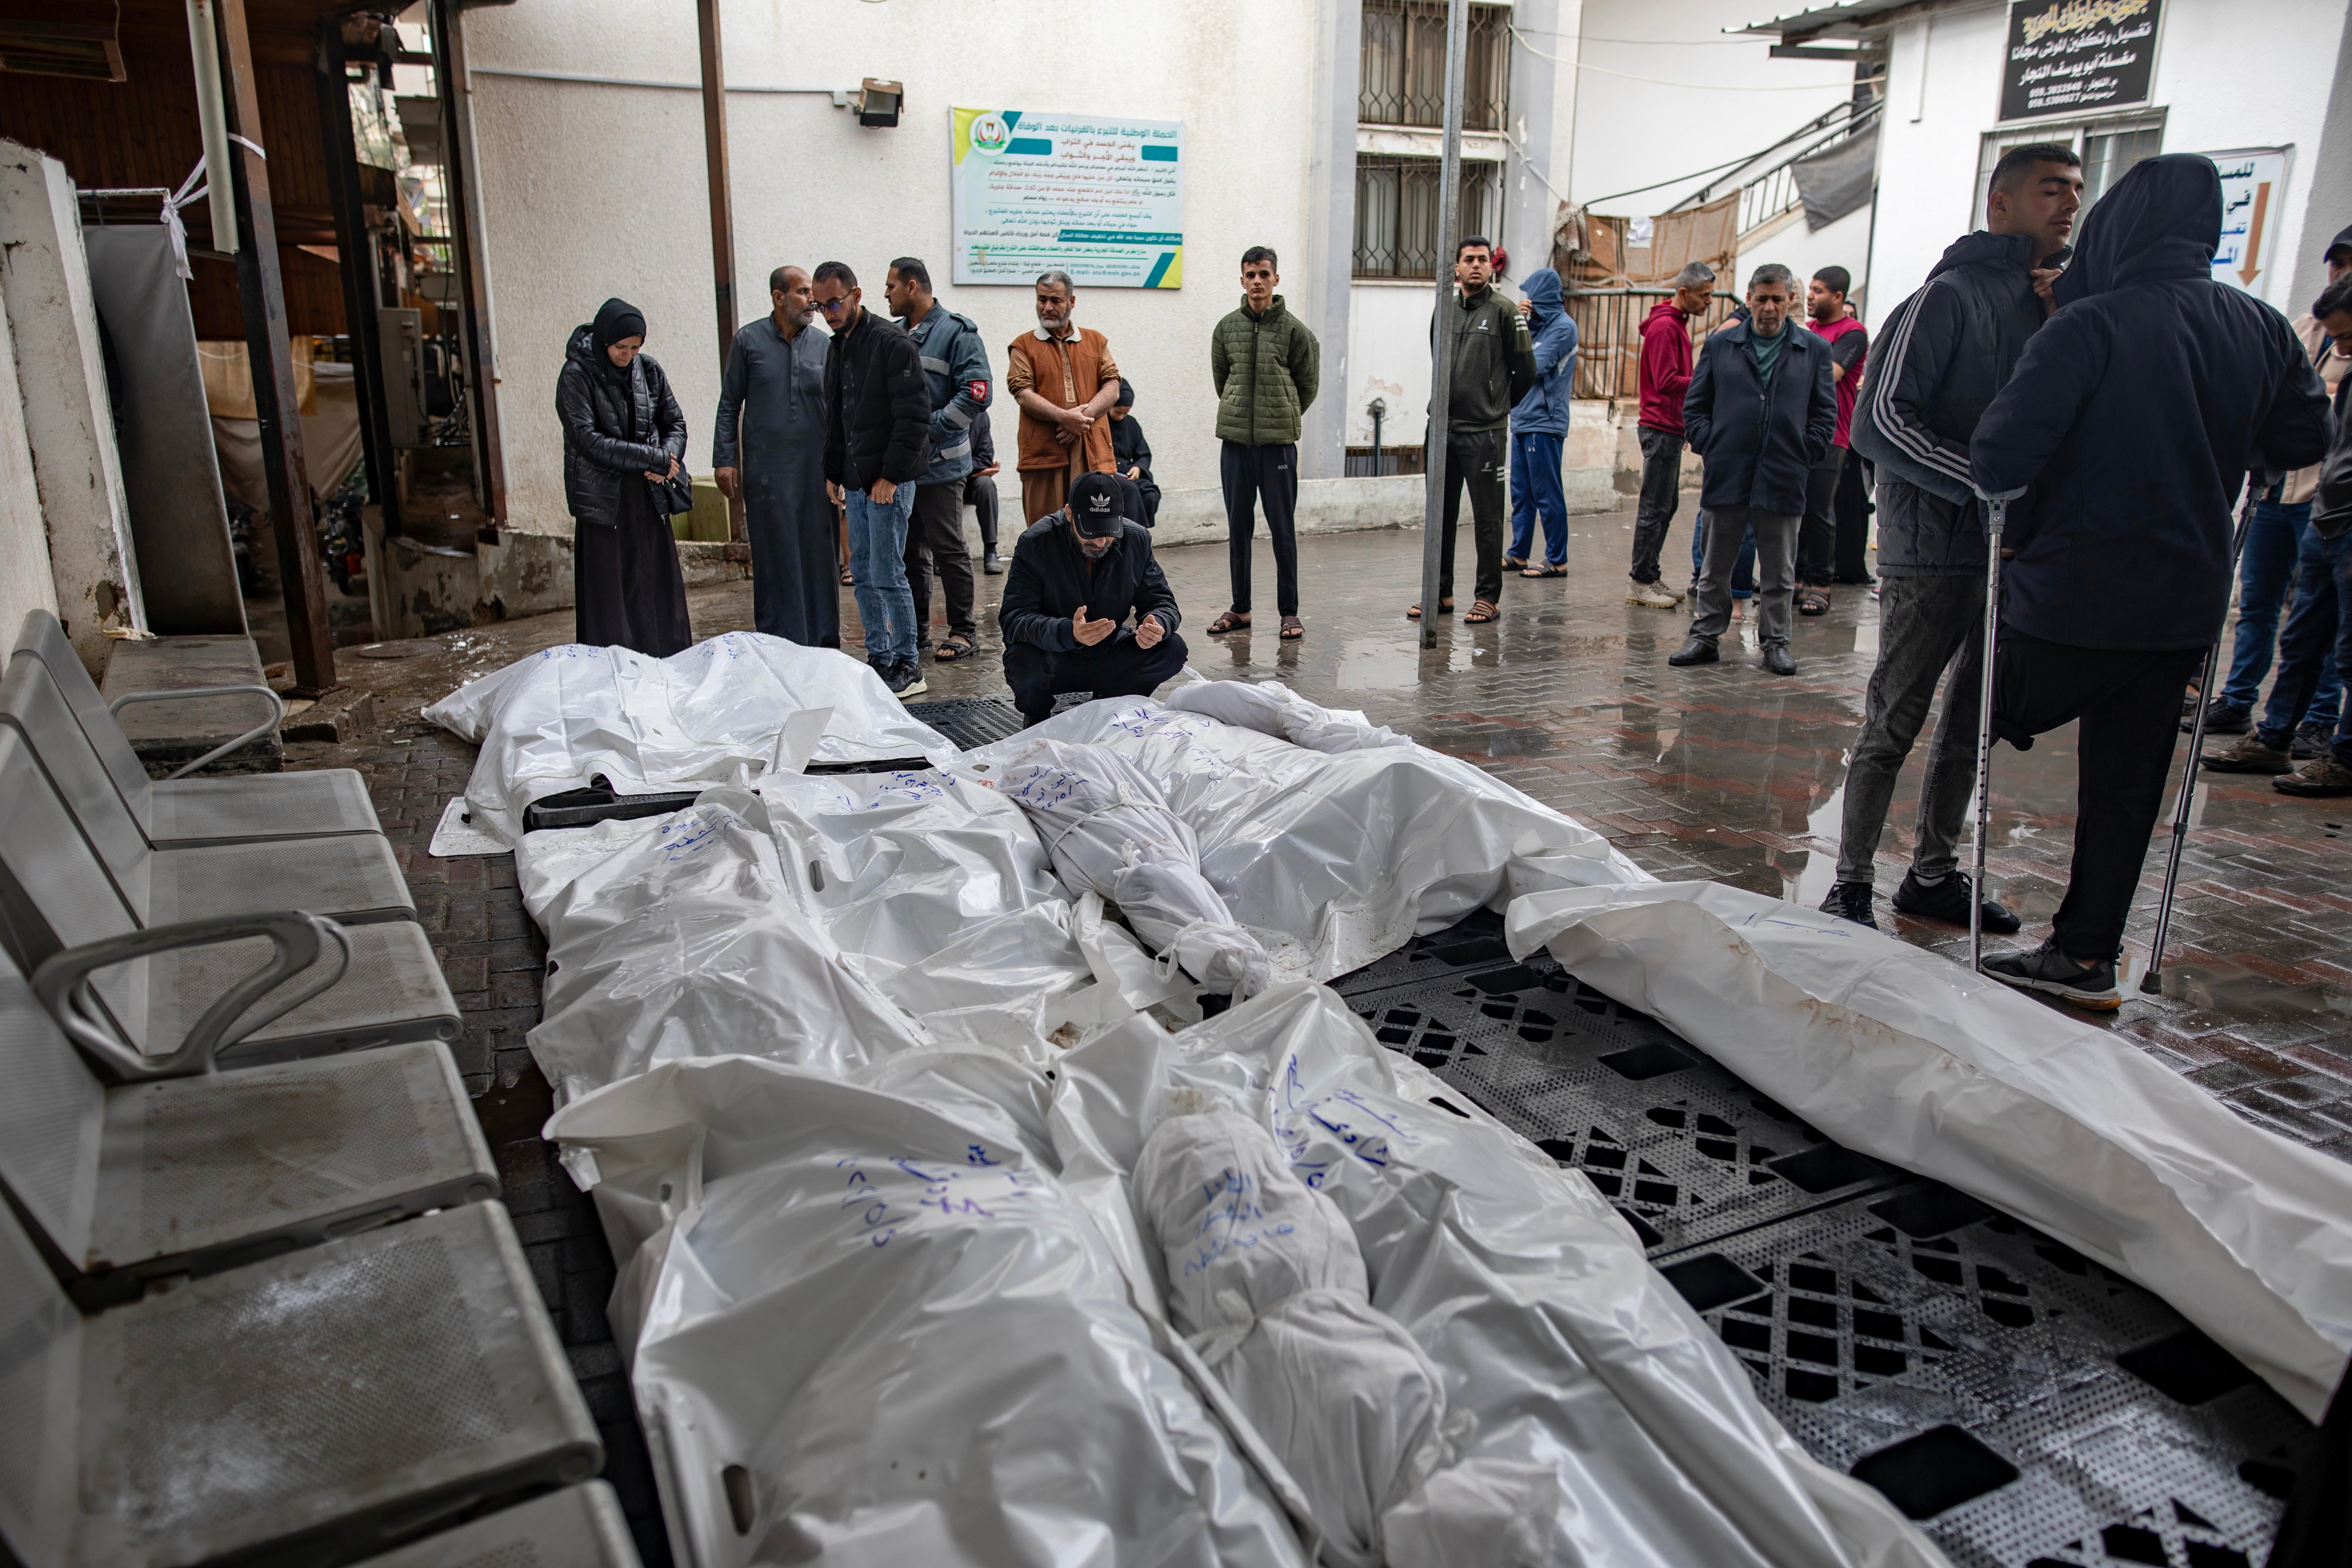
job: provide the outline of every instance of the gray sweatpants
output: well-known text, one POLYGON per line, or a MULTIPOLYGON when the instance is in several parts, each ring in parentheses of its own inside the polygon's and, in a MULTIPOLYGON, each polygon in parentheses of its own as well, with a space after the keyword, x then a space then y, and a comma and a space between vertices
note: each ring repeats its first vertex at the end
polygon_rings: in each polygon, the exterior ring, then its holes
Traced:
POLYGON ((1878 658, 1868 685, 1863 730, 1850 751, 1837 880, 1868 883, 1897 776, 1927 718, 1939 680, 1948 674, 1942 710, 1921 787, 1913 868, 1929 879, 1952 872, 1973 788, 1981 686, 1985 583, 1982 576, 1902 577, 1882 575, 1878 658))
POLYGON ((1706 535, 1703 563, 1693 597, 1695 614, 1689 634, 1713 645, 1728 628, 1732 603, 1731 580, 1745 532, 1752 526, 1756 541, 1754 604, 1759 645, 1788 644, 1792 622, 1793 574, 1801 514, 1776 513, 1746 507, 1709 507, 1705 510, 1706 535))

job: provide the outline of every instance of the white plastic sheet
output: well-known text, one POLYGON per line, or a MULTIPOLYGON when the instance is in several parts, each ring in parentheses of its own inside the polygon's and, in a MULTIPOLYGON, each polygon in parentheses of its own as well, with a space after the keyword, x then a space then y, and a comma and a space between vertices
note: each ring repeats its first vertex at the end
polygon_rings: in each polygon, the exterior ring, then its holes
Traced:
POLYGON ((1337 1568, 1379 1568, 1385 1562, 1382 1520, 1449 1458, 1443 1375, 1402 1326, 1370 1306, 1365 1266, 1353 1234, 1333 1203, 1298 1179, 1265 1129, 1228 1103, 1164 1119, 1143 1144, 1132 1182, 1139 1218, 1166 1262, 1170 1316, 1278 1455, 1324 1531, 1324 1558, 1337 1568))
POLYGON ((424 710, 425 717, 482 748, 467 791, 478 827, 514 842, 520 837, 522 812, 534 799, 583 786, 601 773, 621 793, 646 793, 734 781, 740 773, 796 772, 807 763, 873 762, 920 757, 937 765, 951 759, 955 749, 940 733, 912 719, 866 665, 837 650, 808 647, 757 633, 737 632, 712 638, 661 660, 625 648, 569 645, 545 649, 468 684, 424 710))
POLYGON ((1171 811, 1156 786, 1123 758, 1099 746, 1038 741, 1015 752, 1000 772, 998 788, 1038 826, 1065 883, 1098 893, 1112 902, 1148 945, 1168 955, 1210 991, 1243 996, 1265 990, 1271 981, 1271 961, 1255 937, 1236 925, 1223 900, 1201 874, 1198 846, 1191 829, 1171 811))
POLYGON ((1592 1186, 1450 1094, 1432 1075, 1382 1049, 1335 994, 1318 986, 1284 986, 1171 1037, 1138 1019, 1068 1054, 1058 1066, 1052 1124, 1065 1187, 1094 1214, 1146 1296, 1167 1289, 1164 1257, 1141 1243, 1129 1181, 1153 1131, 1197 1096, 1241 1109, 1270 1133, 1295 1173, 1345 1216, 1368 1269, 1371 1305, 1404 1327, 1444 1375, 1449 1412, 1470 1418, 1460 1455, 1386 1517, 1388 1561, 1398 1568, 1499 1563, 1927 1568, 1945 1560, 1878 1492, 1812 1461, 1759 1405, 1746 1369, 1643 1258, 1640 1245, 1592 1186))
POLYGON ((1852 1149, 1948 1183, 2032 1224, 2160 1295, 2315 1421, 2344 1372, 2352 1332, 2352 1168, 2251 1125, 2142 1052, 1993 981, 1877 931, 1764 896, 1696 881, 1541 895, 1512 905, 1507 934, 1517 954, 1545 945, 1583 982, 1662 1019, 1746 1081, 1852 1149))
POLYGON ((990 1568, 1071 1563, 1179 1568, 1306 1568, 1307 1558, 1282 1512, 1153 1339, 1097 1233, 1016 1135, 1042 1101, 983 1068, 908 1062, 892 1094, 742 1058, 675 1063, 568 1106, 548 1130, 593 1162, 604 1184, 630 1189, 629 1211, 661 1223, 626 1267, 642 1313, 631 1373, 682 1561, 713 1568, 759 1562, 990 1568), (963 1117, 922 1102, 927 1094, 981 1115, 963 1117))
POLYGON ((1416 933, 1441 931, 1476 908, 1543 888, 1639 883, 1650 879, 1596 833, 1461 761, 1412 744, 1325 754, 1196 713, 1171 710, 1147 698, 1087 702, 1009 740, 966 754, 961 764, 987 776, 1038 741, 1098 744, 1135 763, 1198 838, 1202 873, 1243 926, 1286 940, 1274 953, 1277 973, 1330 979, 1391 952, 1416 933))
POLYGON ((1334 752, 1414 744, 1410 738, 1371 723, 1360 710, 1328 709, 1307 700, 1278 681, 1269 679, 1255 683, 1197 679, 1171 689, 1163 700, 1169 710, 1203 714, 1233 726, 1252 730, 1317 752, 1334 752))

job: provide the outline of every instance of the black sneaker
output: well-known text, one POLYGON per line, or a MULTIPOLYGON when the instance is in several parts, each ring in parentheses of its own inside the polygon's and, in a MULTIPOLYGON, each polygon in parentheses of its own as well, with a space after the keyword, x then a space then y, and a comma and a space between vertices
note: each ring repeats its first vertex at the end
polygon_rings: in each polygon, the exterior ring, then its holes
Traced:
POLYGON ((1720 657, 1717 645, 1714 641, 1694 635, 1688 638, 1683 647, 1669 657, 1668 665, 1677 668, 1717 662, 1720 657))
POLYGON ((2033 949, 1986 960, 1983 968, 1986 974, 2014 987, 2043 993, 2086 1009, 2106 1011, 2118 1009, 2124 998, 2117 984, 2116 965, 2111 961, 2084 964, 2063 953, 2054 937, 2033 949))
POLYGON ((2335 725, 2331 723, 2306 722, 2299 726, 2291 743, 2290 755, 2294 762, 2309 761, 2331 750, 2335 725))
POLYGON ((1873 908, 1874 886, 1867 882, 1838 882, 1833 884, 1820 907, 1821 910, 1874 930, 1877 929, 1873 908))
MULTIPOLYGON (((1970 883, 1968 874, 1953 871, 1932 886, 1920 883, 1913 871, 1907 871, 1892 901, 1896 911, 1965 927, 1969 924, 1970 883)), ((1997 934, 2012 934, 2022 927, 2021 919, 1999 902, 1988 898, 1981 902, 1981 930, 1997 934)))
POLYGON ((894 696, 903 700, 922 694, 929 689, 919 663, 910 660, 888 666, 882 673, 884 681, 894 696))
MULTIPOLYGON (((2210 735, 2238 735, 2249 732, 2253 727, 2251 708, 2226 703, 2216 703, 2208 709, 2204 731, 2210 735)), ((2194 725, 2194 708, 2192 702, 2189 715, 2181 719, 2180 729, 2183 733, 2192 732, 2194 725)))

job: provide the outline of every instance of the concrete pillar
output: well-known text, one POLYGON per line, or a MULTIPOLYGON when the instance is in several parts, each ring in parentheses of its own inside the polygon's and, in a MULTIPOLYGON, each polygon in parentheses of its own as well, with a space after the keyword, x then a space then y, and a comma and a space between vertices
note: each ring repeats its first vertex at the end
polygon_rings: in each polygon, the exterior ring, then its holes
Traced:
POLYGON ((102 673, 106 654, 104 627, 146 629, 89 269, 82 244, 76 194, 62 163, 18 143, 0 138, 0 291, 5 291, 18 394, 47 546, 57 610, 78 652, 95 676, 102 673))
POLYGON ((0 648, 12 643, 26 614, 36 607, 56 612, 57 601, 16 377, 12 341, 6 329, 7 305, 5 286, 0 286, 0 648))
POLYGON ((1321 0, 1317 11, 1318 51, 1324 68, 1313 73, 1308 180, 1308 244, 1304 270, 1302 314, 1318 338, 1321 353, 1319 394, 1303 423, 1299 467, 1303 479, 1337 479, 1343 475, 1348 413, 1356 146, 1360 57, 1361 0, 1321 0))
POLYGON ((1581 8, 1574 0, 1518 0, 1506 16, 1525 37, 1511 39, 1507 129, 1511 147, 1505 163, 1501 241, 1510 250, 1513 282, 1550 263, 1550 242, 1560 192, 1567 192, 1572 159, 1576 70, 1572 64, 1580 45, 1576 35, 1581 8))

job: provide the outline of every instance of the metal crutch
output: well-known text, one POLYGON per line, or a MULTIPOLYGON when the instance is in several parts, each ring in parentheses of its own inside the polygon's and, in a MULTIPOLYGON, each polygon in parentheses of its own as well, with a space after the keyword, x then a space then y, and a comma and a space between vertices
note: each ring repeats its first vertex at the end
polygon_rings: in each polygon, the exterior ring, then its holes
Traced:
MULTIPOLYGON (((2151 945, 2150 963, 2139 986, 2144 994, 2160 994, 2163 955, 2200 770, 2208 707, 2219 672, 2219 650, 2222 632, 2217 631, 2214 642, 2206 652, 2190 733, 2189 749, 2175 808, 2166 870, 2151 945)), ((2236 523, 2231 558, 2231 581, 2235 582, 2238 565, 2258 498, 2273 481, 2269 473, 2258 468, 2249 473, 2244 500, 2236 523)))
POLYGON ((1992 493, 1978 488, 1977 494, 1989 509, 1985 621, 1979 692, 1979 720, 1975 779, 1976 808, 1973 837, 1969 921, 1970 965, 1972 972, 1981 972, 1982 919, 1989 826, 1989 794, 1995 668, 1999 621, 2003 534, 2008 506, 2024 491, 2022 487, 1992 493))

